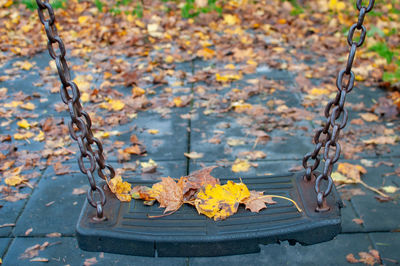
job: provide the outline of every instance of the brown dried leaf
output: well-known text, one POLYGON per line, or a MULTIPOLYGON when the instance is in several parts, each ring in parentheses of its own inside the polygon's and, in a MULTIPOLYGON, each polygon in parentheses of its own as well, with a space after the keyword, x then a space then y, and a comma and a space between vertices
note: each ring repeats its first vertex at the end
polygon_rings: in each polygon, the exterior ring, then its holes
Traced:
POLYGON ((211 166, 195 171, 188 176, 182 177, 178 182, 182 184, 183 192, 183 193, 185 200, 190 200, 190 199, 200 188, 204 187, 209 184, 211 185, 220 184, 219 179, 215 178, 216 177, 211 176, 210 172, 218 166, 211 166))
POLYGON ((61 237, 61 233, 55 232, 53 233, 46 234, 46 237, 52 238, 56 238, 61 237))
POLYGON ((83 265, 86 266, 90 266, 98 263, 97 259, 95 258, 97 257, 91 257, 93 258, 89 258, 85 260, 83 265))
POLYGON ((165 208, 164 213, 175 211, 180 208, 183 203, 183 192, 181 184, 176 183, 172 178, 168 177, 162 179, 162 181, 153 185, 152 188, 152 192, 155 196, 154 198, 160 203, 160 207, 165 208))
POLYGON ((363 220, 358 218, 356 218, 352 219, 353 222, 359 225, 363 224, 365 222, 363 220))
POLYGON ((47 262, 50 260, 48 258, 40 257, 37 257, 33 258, 29 261, 34 262, 47 262))
POLYGON ((74 188, 72 192, 73 195, 78 195, 85 194, 87 193, 87 189, 85 185, 84 187, 78 188, 74 188))
POLYGON ((380 136, 378 137, 366 140, 361 140, 364 142, 362 143, 369 144, 378 145, 378 144, 382 145, 385 144, 394 145, 396 142, 397 137, 395 136, 380 136))
POLYGON ((262 209, 267 208, 266 204, 273 204, 277 203, 270 197, 266 196, 263 195, 263 192, 260 192, 252 190, 251 192, 250 190, 250 197, 249 197, 242 202, 246 205, 246 209, 250 209, 251 212, 257 212, 257 213, 262 209))
POLYGON ((360 252, 358 253, 360 257, 359 262, 361 262, 365 264, 373 266, 371 265, 373 265, 378 262, 377 261, 376 259, 372 254, 365 252, 360 252))
POLYGON ((346 260, 350 263, 359 263, 359 260, 355 258, 353 254, 351 253, 346 256, 346 260))
POLYGON ((49 246, 49 242, 45 241, 42 245, 38 244, 35 245, 27 248, 24 252, 24 253, 20 255, 19 259, 25 259, 32 258, 38 256, 39 252, 39 251, 43 250, 47 247, 49 246))

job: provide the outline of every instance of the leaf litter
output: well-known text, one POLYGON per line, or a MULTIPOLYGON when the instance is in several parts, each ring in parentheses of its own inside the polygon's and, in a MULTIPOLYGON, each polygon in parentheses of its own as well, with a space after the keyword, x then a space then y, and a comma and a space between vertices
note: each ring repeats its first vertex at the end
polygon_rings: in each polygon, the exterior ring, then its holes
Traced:
POLYGON ((296 202, 289 198, 278 195, 266 195, 261 191, 250 191, 246 185, 241 181, 238 183, 228 180, 226 184, 221 185, 220 180, 212 176, 211 171, 217 166, 211 166, 196 171, 187 176, 183 176, 176 181, 170 177, 163 177, 160 182, 156 183, 151 187, 141 186, 136 186, 131 189, 131 185, 119 176, 107 182, 111 190, 120 201, 130 202, 131 198, 139 200, 143 200, 145 205, 152 205, 157 201, 160 208, 164 208, 164 214, 159 216, 149 216, 149 218, 157 218, 172 214, 178 210, 184 204, 188 204, 194 206, 199 214, 202 214, 217 221, 223 220, 236 213, 240 205, 244 205, 246 209, 257 213, 269 205, 278 203, 271 198, 280 198, 292 202, 298 211, 303 212, 296 202))

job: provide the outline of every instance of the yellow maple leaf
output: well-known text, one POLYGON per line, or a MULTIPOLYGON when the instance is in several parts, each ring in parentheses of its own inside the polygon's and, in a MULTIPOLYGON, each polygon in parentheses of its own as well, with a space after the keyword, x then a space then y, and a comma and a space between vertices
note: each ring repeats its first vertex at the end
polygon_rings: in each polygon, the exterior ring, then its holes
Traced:
POLYGON ((10 103, 6 103, 5 102, 4 107, 10 108, 14 108, 19 106, 23 104, 23 102, 21 101, 11 101, 10 103))
POLYGON ((392 193, 390 194, 396 193, 399 189, 400 188, 390 185, 388 186, 381 187, 382 190, 387 193, 392 193))
POLYGON ((33 67, 33 63, 32 65, 29 61, 24 61, 20 66, 20 68, 27 71, 31 69, 33 67))
POLYGON ((24 182, 25 180, 25 179, 18 175, 13 175, 15 176, 10 176, 4 179, 5 183, 9 186, 16 186, 24 182))
POLYGON ((165 62, 168 63, 169 63, 169 64, 174 62, 174 57, 170 55, 169 55, 165 58, 165 62))
POLYGON ((229 14, 223 14, 224 22, 226 24, 231 26, 236 24, 240 22, 240 20, 237 16, 229 14))
POLYGON ((174 105, 177 107, 181 107, 183 102, 181 97, 179 95, 177 98, 176 96, 173 100, 174 105))
POLYGON ((119 111, 123 109, 125 105, 122 101, 118 100, 110 99, 109 102, 111 106, 111 108, 115 111, 119 111))
POLYGON ((357 182, 361 180, 361 174, 366 174, 367 172, 367 170, 363 167, 360 165, 355 165, 348 163, 344 162, 338 164, 338 172, 339 172, 349 178, 357 182))
POLYGON ((123 181, 121 176, 118 175, 116 176, 108 182, 108 184, 110 189, 116 196, 119 200, 125 202, 129 202, 131 199, 132 198, 130 194, 131 188, 131 184, 125 181, 123 181))
POLYGON ((45 139, 45 135, 43 131, 40 130, 39 134, 34 138, 35 141, 39 141, 40 142, 44 140, 45 139))
POLYGON ((18 126, 25 129, 29 129, 30 128, 30 124, 29 123, 26 119, 23 119, 17 122, 17 124, 18 126))
POLYGON ((329 9, 333 10, 334 11, 339 12, 346 8, 346 6, 344 2, 336 0, 330 0, 328 5, 329 9))
POLYGON ((206 47, 205 47, 201 50, 197 51, 196 55, 200 57, 203 57, 205 59, 212 59, 215 55, 215 51, 206 47))
POLYGON ((4 4, 2 1, 2 6, 6 8, 7 8, 13 4, 13 1, 11 0, 6 0, 5 2, 4 0, 4 4))
POLYGON ((15 133, 14 135, 14 139, 17 140, 22 140, 30 138, 34 136, 34 133, 30 132, 25 132, 27 133, 15 133))
POLYGON ((102 102, 100 105, 101 108, 111 110, 118 111, 122 110, 125 106, 125 105, 121 100, 107 99, 106 98, 107 102, 102 102))
POLYGON ((142 95, 145 94, 146 91, 143 89, 139 87, 136 87, 136 86, 132 88, 132 93, 133 97, 137 97, 142 95))
POLYGON ((159 130, 155 129, 149 129, 148 132, 149 133, 154 135, 159 133, 159 130))
POLYGON ((79 19, 78 20, 79 24, 84 24, 88 21, 90 17, 88 16, 81 16, 77 18, 79 19))
POLYGON ((235 80, 239 80, 243 77, 242 76, 239 72, 239 74, 228 74, 222 75, 218 73, 216 73, 216 81, 221 82, 227 82, 235 80))
POLYGON ((217 184, 213 186, 208 184, 204 190, 199 192, 195 201, 195 206, 199 214, 203 214, 210 218, 214 218, 214 220, 223 220, 237 212, 239 204, 249 197, 250 193, 247 187, 244 183, 235 183, 232 181, 228 181, 227 184, 220 186, 222 185, 217 184))
POLYGON ((313 88, 310 92, 310 94, 315 95, 327 95, 331 93, 328 89, 313 88))
POLYGON ((234 111, 238 113, 241 113, 252 108, 252 105, 248 103, 246 103, 242 100, 241 100, 237 102, 233 102, 231 105, 232 108, 233 106, 234 111))
POLYGON ((232 166, 232 171, 235 172, 245 172, 249 171, 250 167, 251 167, 250 163, 246 160, 236 159, 233 165, 232 166))
POLYGON ((149 161, 147 162, 141 162, 140 164, 142 168, 147 168, 155 166, 157 166, 157 164, 153 159, 149 159, 149 161))
POLYGON ((35 105, 33 103, 29 102, 25 103, 21 105, 20 104, 20 108, 27 110, 31 110, 30 111, 35 109, 35 105))

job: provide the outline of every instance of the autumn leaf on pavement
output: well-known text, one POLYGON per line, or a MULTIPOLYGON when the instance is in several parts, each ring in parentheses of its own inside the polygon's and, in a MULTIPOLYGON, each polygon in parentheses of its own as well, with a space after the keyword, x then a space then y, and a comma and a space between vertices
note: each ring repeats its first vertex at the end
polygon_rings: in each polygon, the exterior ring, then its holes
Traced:
POLYGON ((108 185, 110 189, 116 196, 119 200, 125 202, 129 202, 131 199, 130 190, 131 192, 131 184, 125 181, 123 181, 121 176, 118 175, 116 176, 108 182, 108 185))
POLYGON ((249 197, 242 202, 246 205, 246 209, 248 209, 252 212, 257 212, 257 213, 262 209, 267 208, 266 204, 276 204, 276 202, 269 196, 265 196, 264 197, 263 192, 260 192, 252 190, 251 192, 250 190, 250 197, 249 197))
POLYGON ((191 152, 189 153, 184 153, 184 155, 190 159, 198 159, 203 158, 204 154, 203 153, 191 152))
POLYGON ((233 165, 232 166, 232 171, 235 172, 245 172, 249 171, 250 167, 251 167, 250 163, 246 160, 236 159, 233 165))
POLYGON ((367 170, 363 167, 360 165, 354 165, 349 163, 343 162, 345 163, 339 163, 338 166, 338 172, 339 172, 351 179, 355 181, 353 182, 357 182, 361 180, 361 174, 366 174, 367 172, 367 170))
POLYGON ((367 265, 372 265, 370 266, 377 264, 382 264, 381 258, 379 253, 377 250, 373 249, 372 249, 368 251, 370 252, 359 252, 358 254, 360 258, 360 259, 355 258, 355 256, 351 253, 346 256, 346 260, 350 263, 363 263, 367 265))
POLYGON ((370 186, 363 181, 361 179, 361 175, 367 173, 367 170, 363 167, 359 165, 354 165, 349 163, 343 162, 345 163, 339 163, 338 166, 338 172, 333 172, 332 174, 332 178, 335 182, 337 184, 360 184, 364 186, 366 188, 378 194, 384 198, 386 199, 390 199, 390 197, 386 194, 379 190, 371 186, 370 186))

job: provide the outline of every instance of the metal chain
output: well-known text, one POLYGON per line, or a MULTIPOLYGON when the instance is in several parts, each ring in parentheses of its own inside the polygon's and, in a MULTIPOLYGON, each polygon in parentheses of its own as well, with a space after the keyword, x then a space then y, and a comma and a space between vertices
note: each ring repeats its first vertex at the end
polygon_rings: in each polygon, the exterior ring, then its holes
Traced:
POLYGON ((361 46, 365 40, 367 30, 363 24, 366 13, 370 12, 374 5, 375 0, 370 0, 367 7, 362 5, 363 0, 357 0, 356 5, 359 12, 358 21, 350 27, 347 38, 350 49, 346 67, 339 72, 336 83, 338 90, 336 97, 327 104, 324 114, 326 118, 326 124, 318 129, 314 137, 315 146, 314 151, 306 154, 303 158, 303 166, 306 170, 305 177, 305 181, 311 181, 314 177, 313 173, 318 167, 320 163, 319 153, 324 147, 323 158, 325 162, 322 173, 315 179, 315 190, 317 194, 317 207, 316 211, 325 211, 329 210, 325 199, 332 190, 333 182, 331 175, 334 164, 339 160, 341 147, 338 141, 341 130, 346 126, 348 119, 348 112, 344 107, 346 96, 353 89, 355 78, 352 68, 357 48, 361 46), (328 182, 327 188, 322 192, 320 186, 322 179, 328 182), (356 30, 361 31, 359 39, 356 43, 353 39, 356 30), (315 160, 312 165, 308 164, 309 159, 315 160), (341 122, 337 120, 341 117, 341 122), (321 138, 321 134, 326 136, 321 138), (347 82, 344 80, 347 76, 347 82), (331 149, 333 154, 331 156, 331 149))
POLYGON ((58 73, 61 83, 60 93, 62 101, 68 106, 71 119, 68 124, 70 135, 73 140, 77 141, 80 152, 78 156, 78 164, 81 172, 87 175, 90 185, 87 194, 87 198, 90 205, 96 208, 97 214, 96 220, 104 220, 103 211, 103 207, 106 202, 106 198, 103 189, 96 184, 94 173, 97 165, 98 168, 97 173, 101 178, 110 180, 116 175, 113 167, 105 162, 103 154, 103 147, 101 141, 94 137, 91 129, 92 123, 89 114, 83 110, 80 100, 80 92, 78 86, 71 79, 70 71, 65 57, 66 53, 65 45, 59 35, 55 23, 56 19, 54 14, 54 10, 48 0, 36 0, 38 7, 38 13, 40 21, 44 26, 48 41, 47 45, 50 56, 55 60, 58 73), (45 9, 47 12, 47 20, 45 17, 45 9), (58 47, 57 52, 55 48, 56 43, 58 47), (95 198, 97 193, 98 199, 95 198), (108 173, 104 170, 107 169, 108 173))

